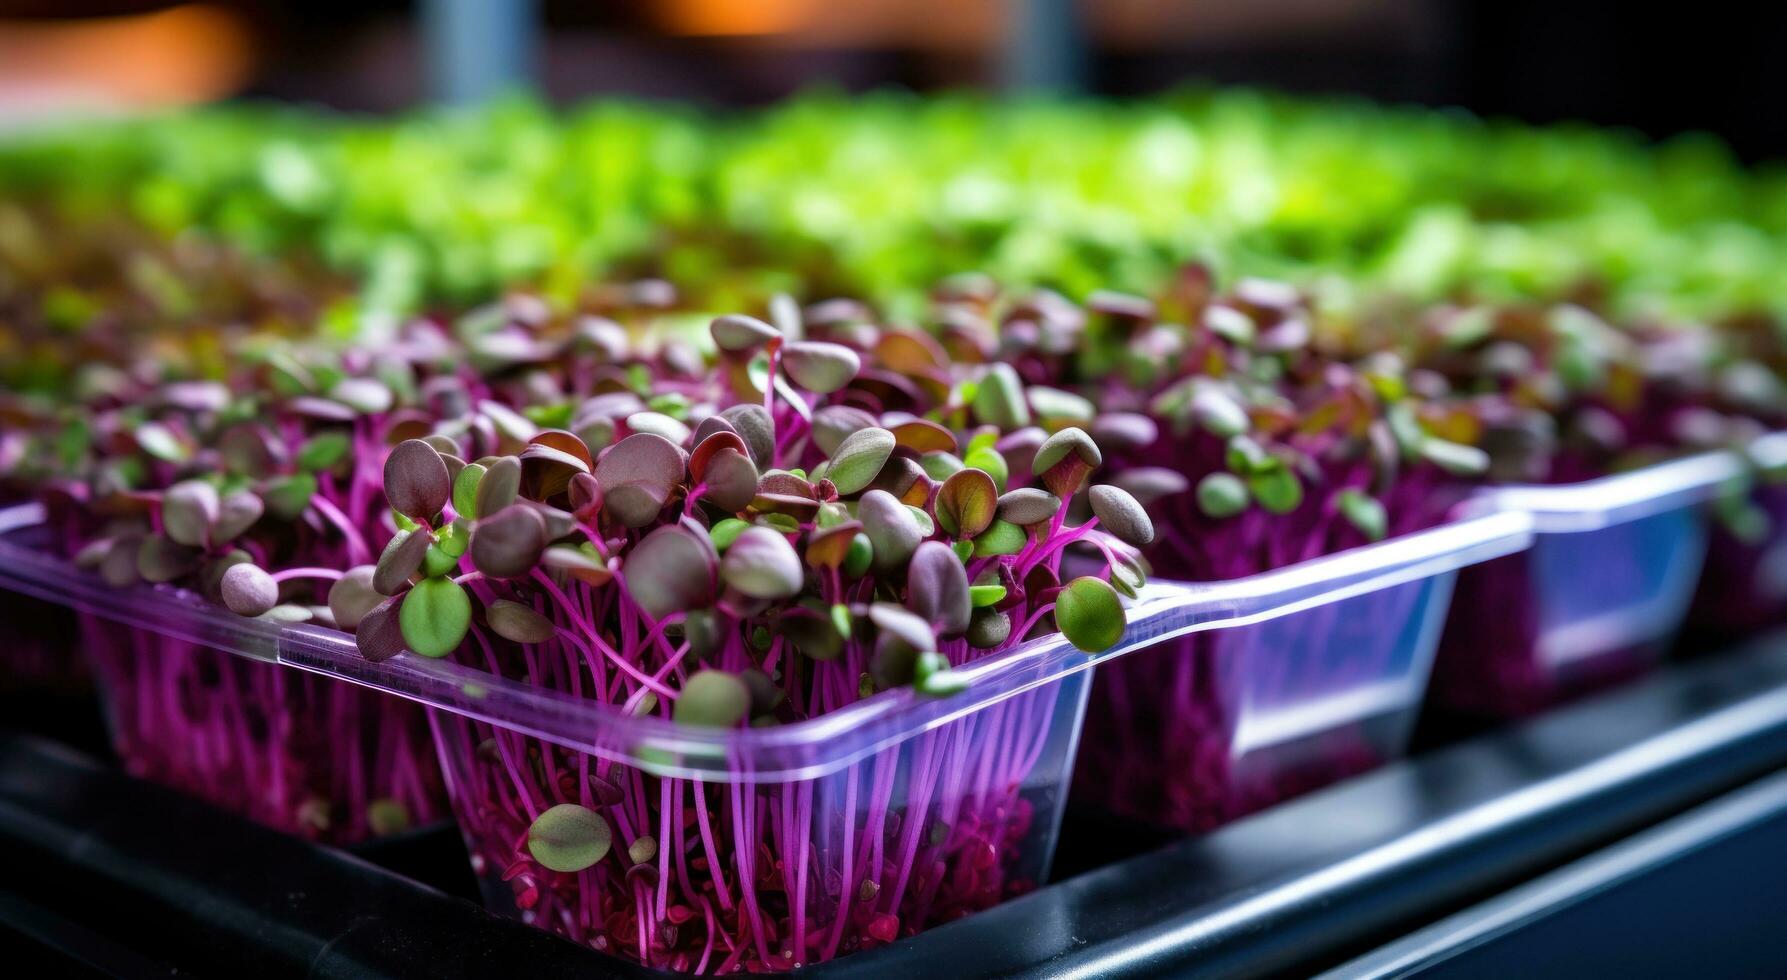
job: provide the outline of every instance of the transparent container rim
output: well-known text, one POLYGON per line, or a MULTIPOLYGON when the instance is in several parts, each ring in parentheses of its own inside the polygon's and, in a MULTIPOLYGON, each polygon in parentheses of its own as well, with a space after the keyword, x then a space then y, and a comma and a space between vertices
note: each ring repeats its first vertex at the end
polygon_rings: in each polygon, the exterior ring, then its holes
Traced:
POLYGON ((1101 663, 1188 633, 1249 625, 1426 578, 1524 549, 1531 543, 1531 518, 1521 512, 1476 513, 1439 526, 1247 577, 1213 583, 1152 582, 1129 605, 1129 627, 1116 647, 1089 656, 1055 633, 960 668, 971 683, 964 693, 939 700, 897 688, 810 720, 761 729, 701 729, 631 714, 616 706, 534 686, 453 662, 405 654, 377 664, 361 658, 351 635, 334 629, 241 618, 187 591, 163 585, 116 589, 58 557, 9 539, 44 522, 42 505, 26 504, 0 510, 0 587, 233 654, 331 676, 665 776, 771 782, 821 776, 934 728, 1101 663))
POLYGON ((1461 513, 1524 512, 1532 515, 1534 531, 1541 534, 1587 532, 1634 521, 1671 510, 1707 502, 1717 496, 1727 484, 1757 470, 1776 471, 1787 468, 1787 432, 1775 432, 1752 441, 1743 451, 1712 451, 1652 465, 1626 472, 1575 483, 1550 485, 1514 485, 1482 489, 1461 509, 1461 513))
POLYGON ((1121 656, 1185 634, 1246 626, 1438 575, 1528 548, 1535 534, 1594 530, 1709 500, 1729 481, 1753 469, 1787 468, 1787 433, 1774 433, 1737 452, 1710 452, 1572 485, 1495 487, 1478 492, 1446 524, 1239 579, 1204 583, 1153 581, 1129 605, 1129 625, 1117 646, 1096 655, 1084 654, 1056 633, 960 668, 971 684, 966 692, 946 699, 926 698, 908 689, 890 690, 814 719, 763 729, 700 729, 624 712, 621 707, 536 687, 459 664, 405 654, 377 664, 361 659, 351 635, 326 628, 244 619, 184 591, 167 586, 115 590, 69 562, 5 538, 43 524, 42 505, 24 504, 0 511, 0 587, 230 653, 330 676, 668 777, 751 782, 781 782, 821 777, 922 733, 1121 656))

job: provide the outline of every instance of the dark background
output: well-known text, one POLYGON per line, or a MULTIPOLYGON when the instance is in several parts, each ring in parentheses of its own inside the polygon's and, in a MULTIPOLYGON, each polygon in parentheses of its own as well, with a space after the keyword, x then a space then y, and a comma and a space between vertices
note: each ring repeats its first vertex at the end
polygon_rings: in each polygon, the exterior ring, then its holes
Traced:
MULTIPOLYGON (((1692 129, 1717 133, 1749 160, 1787 156, 1787 115, 1780 110, 1787 11, 1777 5, 1704 2, 1683 5, 1515 0, 1060 0, 1077 14, 1081 43, 1073 60, 1076 88, 1096 94, 1141 95, 1190 80, 1260 84, 1297 92, 1356 93, 1390 101, 1448 105, 1540 122, 1570 119, 1632 127, 1657 138, 1692 129)), ((555 100, 612 92, 722 104, 761 104, 817 84, 856 90, 895 86, 924 90, 996 86, 1003 79, 1000 58, 1019 0, 611 0, 599 3, 539 0, 535 77, 555 100)), ((323 0, 303 4, 253 0, 220 0, 206 7, 236 26, 248 67, 211 88, 173 95, 168 101, 199 101, 229 95, 301 100, 356 110, 388 111, 423 101, 429 88, 419 22, 428 0, 323 0)), ((126 0, 0 0, 0 108, 25 72, 45 73, 17 52, 43 50, 41 39, 83 24, 139 22, 182 5, 126 0)), ((160 40, 138 45, 146 59, 194 61, 192 54, 160 40)))

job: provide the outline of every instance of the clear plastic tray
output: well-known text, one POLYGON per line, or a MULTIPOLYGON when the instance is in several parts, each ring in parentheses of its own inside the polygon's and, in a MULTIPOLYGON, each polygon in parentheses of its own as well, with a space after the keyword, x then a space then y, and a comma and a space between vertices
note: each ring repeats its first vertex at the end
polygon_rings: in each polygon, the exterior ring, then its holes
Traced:
POLYGON ((9 633, 30 635, 46 625, 57 631, 54 645, 60 657, 85 664, 96 685, 114 750, 130 774, 181 790, 236 814, 301 837, 348 845, 443 819, 450 812, 424 711, 416 705, 317 674, 297 672, 267 662, 258 639, 212 629, 198 612, 222 612, 178 593, 117 592, 58 562, 43 549, 50 537, 36 505, 23 505, 0 511, 0 561, 20 563, 1 579, 0 622, 9 633), (76 580, 84 587, 77 593, 64 588, 76 580))
MULTIPOLYGON (((1531 549, 1469 570, 1459 577, 1457 602, 1442 641, 1432 696, 1437 708, 1483 718, 1526 715, 1642 672, 1658 662, 1683 620, 1696 588, 1707 551, 1710 502, 1729 481, 1742 477, 1748 464, 1736 453, 1715 451, 1620 474, 1568 485, 1506 487, 1483 490, 1462 508, 1466 513, 1513 512, 1531 514, 1535 539, 1531 549)), ((1774 452, 1772 436, 1753 447, 1753 451, 1774 452)))
POLYGON ((1221 627, 1164 632, 1158 641, 1098 670, 1075 784, 1075 799, 1152 825, 1200 831, 1404 755, 1425 692, 1433 657, 1459 569, 1516 552, 1530 542, 1526 515, 1507 512, 1494 521, 1481 516, 1232 582, 1190 587, 1207 595, 1228 590, 1258 591, 1275 597, 1265 609, 1219 623, 1221 627), (1346 567, 1381 570, 1303 601, 1289 601, 1288 580, 1301 575, 1331 575, 1346 567))
MULTIPOLYGON (((1113 649, 1090 657, 1055 635, 963 668, 972 684, 964 694, 942 700, 893 690, 808 722, 761 729, 699 730, 499 677, 451 662, 404 656, 374 664, 359 657, 351 636, 325 629, 246 620, 168 587, 117 591, 9 534, 41 521, 41 510, 28 506, 0 513, 0 585, 175 639, 347 681, 429 705, 446 781, 491 904, 592 946, 676 970, 709 971, 743 961, 781 969, 890 940, 1020 893, 1047 875, 1083 719, 1091 667, 1142 652, 1153 661, 1184 660, 1170 649, 1200 634, 1223 633, 1219 686, 1228 717, 1203 740, 1235 761, 1236 776, 1292 765, 1333 732, 1371 729, 1386 752, 1398 752, 1425 684, 1437 624, 1457 569, 1527 547, 1532 521, 1521 513, 1483 513, 1434 529, 1241 579, 1205 584, 1154 583, 1131 605, 1129 630, 1113 649), (524 833, 535 814, 562 801, 609 807, 619 854, 650 835, 655 857, 619 876, 603 865, 575 874, 549 873, 528 861, 524 833), (667 903, 671 879, 700 901, 667 903), (1348 664, 1338 683, 1315 666, 1348 664)), ((1161 779, 1178 779, 1163 756, 1153 760, 1161 779)))
POLYGON ((1787 483, 1780 475, 1787 471, 1787 433, 1777 433, 1756 441, 1748 450, 1759 475, 1751 489, 1751 500, 1767 519, 1766 533, 1758 539, 1740 539, 1718 521, 1714 521, 1707 557, 1699 587, 1688 613, 1687 629, 1717 645, 1752 632, 1787 623, 1787 483))

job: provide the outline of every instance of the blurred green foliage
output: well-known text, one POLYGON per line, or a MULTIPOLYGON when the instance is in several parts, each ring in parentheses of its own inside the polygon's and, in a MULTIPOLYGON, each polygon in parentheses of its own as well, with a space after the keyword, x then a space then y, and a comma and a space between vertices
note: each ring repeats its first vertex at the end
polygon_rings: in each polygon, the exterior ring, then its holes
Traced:
POLYGON ((1205 259, 1224 275, 1267 274, 1312 284, 1334 305, 1381 287, 1415 299, 1460 292, 1491 299, 1563 293, 1592 282, 1619 313, 1721 314, 1736 309, 1787 310, 1787 180, 1744 169, 1713 139, 1687 138, 1652 146, 1630 133, 1582 127, 1532 127, 1443 112, 1200 89, 1137 102, 1067 101, 1006 102, 979 96, 813 95, 761 112, 720 113, 674 106, 606 101, 560 112, 526 100, 379 120, 250 105, 16 133, 0 142, 0 198, 52 213, 66 228, 121 215, 167 236, 197 229, 254 255, 305 254, 356 282, 363 311, 407 311, 427 302, 470 303, 519 284, 568 300, 593 277, 660 273, 714 308, 751 301, 769 290, 863 294, 905 310, 938 278, 969 269, 1082 296, 1095 288, 1148 290, 1185 259, 1205 259))

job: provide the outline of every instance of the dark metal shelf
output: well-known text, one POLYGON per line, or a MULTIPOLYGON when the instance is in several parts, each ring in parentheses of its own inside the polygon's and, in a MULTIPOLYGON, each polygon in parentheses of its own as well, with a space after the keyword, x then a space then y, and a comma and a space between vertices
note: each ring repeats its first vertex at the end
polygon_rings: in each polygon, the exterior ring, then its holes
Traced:
POLYGON ((1201 976, 1304 975, 1787 765, 1787 637, 1776 637, 1729 654, 1670 667, 1654 678, 1591 702, 1559 710, 1524 725, 1436 751, 1279 807, 1211 834, 1080 875, 979 915, 897 944, 814 968, 811 973, 828 977, 873 977, 915 962, 949 963, 952 976, 1154 976, 1194 972, 1201 976))
POLYGON ((1432 979, 1521 977, 1525 980, 1570 980, 1586 976, 1657 976, 1778 977, 1787 958, 1787 937, 1780 929, 1780 910, 1787 905, 1787 876, 1775 873, 1787 852, 1787 773, 1778 773, 1470 908, 1323 975, 1323 980, 1419 977, 1432 979))
POLYGON ((291 977, 466 976, 587 977, 605 965, 596 955, 521 924, 495 919, 473 904, 393 874, 347 853, 310 844, 234 818, 162 788, 123 777, 81 755, 31 736, 0 737, 0 922, 0 949, 25 956, 24 963, 57 963, 55 975, 148 976, 291 977))
MULTIPOLYGON (((1153 839, 1080 818, 1064 833, 1063 869, 1094 867, 1003 906, 890 946, 807 969, 818 977, 903 975, 923 970, 956 976, 1151 975, 1184 971, 1214 976, 1304 974, 1334 966, 1787 766, 1787 635, 1720 656, 1673 666, 1641 684, 1520 726, 1434 751, 1199 837, 1123 858, 1153 839)), ((350 856, 253 827, 32 736, 0 738, 0 948, 56 962, 58 975, 195 976, 651 976, 521 925, 492 918, 470 903, 350 856)), ((450 831, 373 856, 414 869, 458 860, 450 831)), ((439 883, 458 892, 464 878, 455 872, 439 883)))

